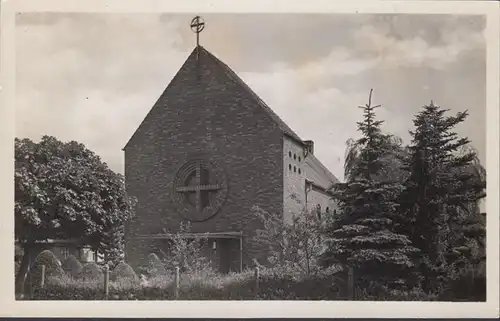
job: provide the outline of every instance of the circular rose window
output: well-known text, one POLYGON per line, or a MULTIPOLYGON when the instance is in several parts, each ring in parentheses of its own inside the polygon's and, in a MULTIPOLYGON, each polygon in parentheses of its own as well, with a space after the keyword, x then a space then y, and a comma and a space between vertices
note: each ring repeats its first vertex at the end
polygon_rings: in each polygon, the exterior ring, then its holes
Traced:
POLYGON ((226 198, 227 192, 226 177, 224 171, 214 162, 209 162, 199 159, 189 161, 182 166, 177 173, 173 184, 174 192, 173 190, 174 200, 181 215, 186 219, 193 222, 201 222, 209 219, 215 215, 221 208, 226 198))

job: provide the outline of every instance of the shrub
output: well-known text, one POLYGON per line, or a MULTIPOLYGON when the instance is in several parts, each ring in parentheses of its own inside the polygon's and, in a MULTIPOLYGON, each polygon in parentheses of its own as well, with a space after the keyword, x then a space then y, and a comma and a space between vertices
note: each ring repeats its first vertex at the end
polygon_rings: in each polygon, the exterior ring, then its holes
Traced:
POLYGON ((77 278, 87 282, 96 281, 102 281, 103 279, 103 274, 97 264, 93 262, 84 265, 77 277, 77 278))
POLYGON ((183 237, 183 234, 191 231, 191 223, 180 223, 179 230, 170 241, 167 253, 163 252, 160 248, 159 250, 163 257, 165 266, 168 271, 174 271, 176 267, 179 267, 182 273, 188 273, 188 274, 200 271, 213 271, 212 262, 201 253, 204 246, 207 246, 208 242, 208 238, 206 236, 191 240, 183 237))
POLYGON ((255 241, 269 249, 266 265, 277 267, 285 270, 296 271, 306 275, 311 275, 319 273, 318 257, 322 250, 324 245, 321 236, 322 225, 316 211, 310 211, 304 210, 293 218, 293 223, 289 224, 283 220, 281 216, 271 214, 256 206, 252 208, 253 215, 262 222, 264 228, 256 230, 255 241))
POLYGON ((123 280, 137 281, 139 279, 138 278, 132 267, 124 262, 121 262, 115 267, 110 276, 110 280, 114 281, 123 280))
POLYGON ((378 282, 371 281, 367 286, 361 287, 356 285, 355 292, 355 300, 372 301, 437 301, 439 297, 435 294, 424 292, 421 287, 415 287, 411 289, 395 289, 385 284, 378 282))
POLYGON ((70 255, 63 261, 62 266, 63 270, 69 275, 76 278, 80 273, 83 267, 83 266, 74 255, 70 255))
POLYGON ((336 271, 329 271, 312 275, 305 274, 300 271, 285 271, 280 267, 271 269, 264 269, 261 274, 260 290, 258 294, 258 299, 275 300, 342 300, 347 299, 346 292, 346 285, 343 274, 336 271))
POLYGON ((154 253, 150 253, 148 256, 148 265, 146 269, 146 274, 151 277, 162 276, 166 275, 168 273, 167 272, 164 265, 157 255, 154 253))
POLYGON ((486 302, 486 275, 485 271, 469 269, 465 269, 462 273, 450 280, 445 287, 444 291, 439 296, 440 300, 445 301, 458 301, 481 302, 486 302))
MULTIPOLYGON (((55 278, 50 278, 48 284, 43 288, 35 288, 33 300, 103 300, 105 299, 102 279, 88 277, 84 278, 76 279, 68 276, 64 276, 55 278)), ((82 272, 89 271, 95 273, 97 265, 90 263, 83 267, 82 272)))
POLYGON ((45 277, 60 277, 64 275, 64 271, 62 269, 57 259, 53 253, 49 250, 44 250, 38 254, 33 263, 30 270, 28 277, 28 286, 32 286, 34 288, 39 287, 41 283, 42 266, 45 265, 45 277))

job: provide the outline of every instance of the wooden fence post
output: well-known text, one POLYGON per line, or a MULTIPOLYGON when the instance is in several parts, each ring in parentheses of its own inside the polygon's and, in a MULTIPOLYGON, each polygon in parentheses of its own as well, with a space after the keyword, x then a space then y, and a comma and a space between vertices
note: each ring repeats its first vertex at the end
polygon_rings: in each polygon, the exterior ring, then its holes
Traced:
MULTIPOLYGON (((34 297, 33 277, 32 264, 32 252, 28 252, 29 266, 28 264, 29 282, 29 295, 30 299, 33 299, 34 297)), ((24 290, 23 288, 23 292, 24 294, 24 290)))
POLYGON ((177 267, 175 269, 175 299, 177 300, 179 298, 180 282, 180 269, 181 268, 177 267))
POLYGON ((104 282, 105 300, 108 300, 109 298, 109 276, 110 272, 109 270, 109 266, 107 263, 105 266, 104 282))
POLYGON ((260 280, 260 271, 258 266, 256 267, 255 268, 255 273, 254 271, 255 279, 255 296, 258 296, 259 292, 260 280))
POLYGON ((40 287, 43 288, 45 283, 46 267, 47 266, 43 265, 41 267, 41 276, 40 287))
POLYGON ((354 269, 351 267, 349 267, 348 270, 348 278, 347 282, 348 292, 348 298, 349 300, 353 300, 355 299, 354 290, 354 269))

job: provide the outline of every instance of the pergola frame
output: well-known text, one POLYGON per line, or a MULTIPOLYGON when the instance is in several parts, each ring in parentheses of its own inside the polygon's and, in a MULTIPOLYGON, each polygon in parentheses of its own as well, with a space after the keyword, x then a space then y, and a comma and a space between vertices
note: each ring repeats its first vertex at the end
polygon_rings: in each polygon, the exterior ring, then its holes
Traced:
POLYGON ((154 234, 140 235, 133 237, 133 239, 152 240, 170 240, 176 237, 180 237, 186 239, 200 239, 204 238, 209 239, 238 239, 240 247, 240 253, 239 268, 241 273, 243 269, 243 231, 235 232, 216 232, 194 233, 168 233, 164 230, 165 233, 158 233, 154 234))

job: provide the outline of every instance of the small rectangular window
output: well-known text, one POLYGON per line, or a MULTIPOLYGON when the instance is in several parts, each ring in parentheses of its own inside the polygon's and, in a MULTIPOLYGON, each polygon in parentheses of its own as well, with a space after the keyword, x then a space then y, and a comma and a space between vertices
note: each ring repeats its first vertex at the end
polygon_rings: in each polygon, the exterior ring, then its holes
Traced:
POLYGON ((62 257, 65 259, 70 255, 70 249, 67 247, 63 247, 60 249, 62 257))

